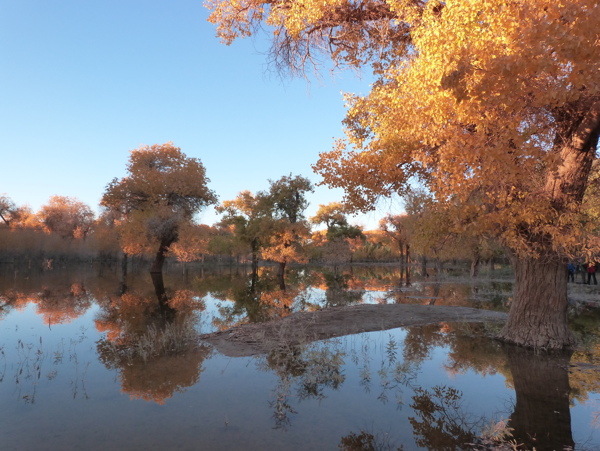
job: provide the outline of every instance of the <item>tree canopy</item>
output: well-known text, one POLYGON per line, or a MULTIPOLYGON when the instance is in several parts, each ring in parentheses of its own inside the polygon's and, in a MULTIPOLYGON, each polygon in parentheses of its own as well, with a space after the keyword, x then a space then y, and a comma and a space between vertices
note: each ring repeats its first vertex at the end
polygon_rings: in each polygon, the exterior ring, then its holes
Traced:
POLYGON ((134 254, 150 249, 157 252, 153 271, 161 271, 165 255, 170 246, 179 239, 179 233, 183 224, 191 222, 194 215, 204 207, 216 203, 217 198, 214 192, 207 187, 208 180, 204 166, 199 159, 188 157, 170 142, 162 145, 143 146, 131 152, 127 171, 128 175, 120 180, 116 178, 108 185, 100 204, 108 209, 118 213, 117 223, 121 228, 122 247, 126 253, 134 254))
POLYGON ((288 175, 274 181, 269 179, 270 187, 268 191, 261 191, 255 194, 246 191, 240 192, 235 199, 224 201, 216 210, 225 214, 220 224, 233 226, 236 238, 241 242, 251 247, 253 271, 257 271, 259 254, 265 259, 278 262, 280 266, 280 272, 282 277, 287 262, 292 261, 300 262, 305 260, 302 242, 309 234, 309 226, 304 217, 304 212, 307 206, 306 193, 313 190, 312 184, 306 177, 288 175))
POLYGON ((363 237, 362 231, 361 227, 350 225, 346 216, 347 209, 341 202, 334 202, 324 205, 320 205, 315 215, 309 219, 312 224, 323 224, 327 227, 326 235, 329 240, 348 238, 356 238, 363 237))
POLYGON ((254 194, 246 190, 239 193, 235 199, 223 201, 216 209, 219 213, 225 214, 220 225, 232 226, 236 239, 243 244, 249 246, 252 254, 252 263, 253 271, 256 272, 258 267, 259 250, 267 238, 272 227, 272 203, 267 194, 263 192, 254 194))
POLYGON ((39 213, 39 220, 47 231, 56 233, 65 238, 85 238, 91 230, 94 222, 95 216, 90 207, 84 203, 74 198, 56 195, 50 197, 48 203, 42 206, 39 213))

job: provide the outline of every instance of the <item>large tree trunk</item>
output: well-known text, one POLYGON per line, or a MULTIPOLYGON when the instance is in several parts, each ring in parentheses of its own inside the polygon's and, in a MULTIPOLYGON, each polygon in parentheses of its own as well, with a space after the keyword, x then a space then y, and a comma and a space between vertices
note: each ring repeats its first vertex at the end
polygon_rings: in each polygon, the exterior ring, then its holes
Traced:
MULTIPOLYGON (((501 339, 521 345, 536 348, 559 349, 572 346, 576 341, 567 326, 567 309, 568 305, 567 292, 568 274, 566 268, 566 259, 551 250, 550 243, 539 259, 514 257, 516 278, 515 293, 508 320, 500 336, 501 339)), ((559 158, 560 164, 553 170, 548 170, 543 193, 548 197, 551 207, 557 214, 568 213, 581 204, 588 182, 589 174, 595 157, 600 129, 600 101, 593 97, 582 97, 576 105, 566 106, 562 112, 557 112, 558 128, 553 151, 559 158)), ((534 237, 534 239, 555 240, 556 238, 548 236, 534 237)), ((533 232, 529 227, 525 232, 526 238, 532 239, 528 234, 533 232)))
POLYGON ((521 258, 513 257, 516 282, 511 306, 507 322, 498 337, 502 340, 531 348, 554 349, 560 349, 571 346, 576 342, 568 327, 567 314, 568 303, 567 294, 568 275, 564 263, 557 258, 521 258))

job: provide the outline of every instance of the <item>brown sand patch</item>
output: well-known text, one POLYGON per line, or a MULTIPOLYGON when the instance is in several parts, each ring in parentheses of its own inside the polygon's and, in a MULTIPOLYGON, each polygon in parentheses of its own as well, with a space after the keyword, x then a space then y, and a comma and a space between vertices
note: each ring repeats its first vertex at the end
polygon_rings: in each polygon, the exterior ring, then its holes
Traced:
POLYGON ((284 318, 264 323, 248 324, 223 331, 202 335, 200 339, 213 345, 220 353, 232 357, 248 356, 266 353, 282 344, 301 344, 329 338, 366 332, 386 330, 404 326, 424 325, 445 322, 473 322, 506 321, 506 313, 464 307, 391 304, 362 304, 353 306, 325 309, 312 312, 301 312, 292 314, 284 318))

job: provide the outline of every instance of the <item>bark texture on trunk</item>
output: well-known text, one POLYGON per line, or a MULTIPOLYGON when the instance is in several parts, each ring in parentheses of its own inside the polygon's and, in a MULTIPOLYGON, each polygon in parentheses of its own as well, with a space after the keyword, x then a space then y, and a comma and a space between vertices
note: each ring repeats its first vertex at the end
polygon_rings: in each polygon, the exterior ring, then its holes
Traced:
POLYGON ((560 155, 561 164, 556 170, 548 173, 545 190, 552 200, 554 208, 560 211, 574 202, 580 204, 585 192, 590 171, 595 157, 600 129, 600 100, 583 98, 580 102, 576 111, 566 110, 562 119, 561 128, 555 144, 555 152, 560 155))
POLYGON ((557 259, 514 258, 515 284, 512 302, 507 322, 498 338, 504 341, 527 347, 539 349, 561 349, 570 347, 575 344, 575 339, 568 327, 567 313, 568 305, 567 290, 568 276, 565 264, 557 259))

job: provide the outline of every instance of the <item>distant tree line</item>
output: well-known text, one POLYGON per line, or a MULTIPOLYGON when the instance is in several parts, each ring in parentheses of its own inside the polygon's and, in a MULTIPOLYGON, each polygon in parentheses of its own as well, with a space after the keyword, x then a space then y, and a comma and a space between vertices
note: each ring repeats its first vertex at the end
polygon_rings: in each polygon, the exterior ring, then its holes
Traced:
POLYGON ((377 230, 366 230, 349 222, 350 210, 341 202, 320 205, 314 217, 306 218, 305 213, 308 203, 306 196, 315 189, 307 178, 290 174, 268 182, 268 189, 254 193, 242 191, 235 198, 218 203, 216 193, 209 189, 205 168, 199 159, 188 157, 170 142, 162 145, 143 146, 131 152, 126 176, 109 182, 100 202, 101 211, 97 218, 91 207, 73 197, 55 195, 35 213, 26 205, 18 205, 7 195, 0 196, 0 262, 26 261, 46 265, 56 261, 109 260, 127 262, 132 256, 148 261, 153 272, 160 272, 166 259, 184 263, 200 261, 215 264, 250 264, 255 271, 261 261, 276 264, 282 277, 288 263, 319 263, 337 266, 355 262, 391 262, 426 265, 433 262, 440 267, 447 261, 469 261, 475 276, 481 261, 502 258, 503 252, 496 242, 481 232, 465 230, 461 235, 449 228, 448 209, 437 209, 433 198, 424 191, 416 190, 405 197, 405 214, 384 216, 377 230), (195 214, 212 204, 223 217, 214 225, 199 224, 195 214))

